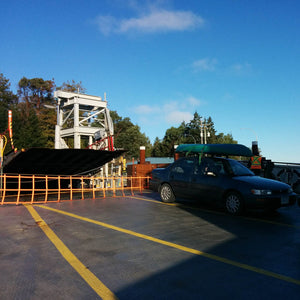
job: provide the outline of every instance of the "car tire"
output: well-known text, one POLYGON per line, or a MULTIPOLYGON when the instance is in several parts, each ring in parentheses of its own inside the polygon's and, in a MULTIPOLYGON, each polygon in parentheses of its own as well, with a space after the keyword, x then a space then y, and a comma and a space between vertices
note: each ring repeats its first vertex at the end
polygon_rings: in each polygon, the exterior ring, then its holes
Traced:
POLYGON ((171 187, 169 184, 166 183, 162 185, 160 189, 160 196, 162 201, 166 203, 171 203, 175 201, 175 196, 171 187))
POLYGON ((224 204, 225 204, 225 208, 227 212, 233 215, 240 215, 242 212, 244 208, 243 200, 241 196, 241 195, 236 192, 230 192, 226 194, 224 204))

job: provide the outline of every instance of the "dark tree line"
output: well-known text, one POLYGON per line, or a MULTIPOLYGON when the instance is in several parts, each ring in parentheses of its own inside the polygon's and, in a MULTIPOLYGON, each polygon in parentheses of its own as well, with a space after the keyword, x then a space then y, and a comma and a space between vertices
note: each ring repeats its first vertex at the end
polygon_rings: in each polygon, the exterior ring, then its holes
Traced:
MULTIPOLYGON (((4 132, 8 126, 8 110, 13 110, 13 132, 14 146, 19 149, 24 148, 39 147, 54 148, 54 142, 56 118, 56 111, 48 107, 55 106, 55 100, 53 96, 54 91, 58 89, 73 92, 85 93, 86 91, 81 82, 77 83, 74 80, 65 82, 59 87, 56 87, 54 80, 45 80, 41 78, 35 78, 29 79, 24 77, 19 81, 18 86, 17 95, 10 90, 10 81, 0 72, 0 134, 4 132)), ((236 143, 230 133, 226 135, 222 133, 218 134, 214 128, 214 124, 211 118, 203 118, 195 111, 194 118, 188 123, 182 122, 179 127, 172 127, 167 130, 162 140, 156 138, 153 145, 145 133, 141 133, 139 126, 132 123, 129 117, 122 118, 116 111, 110 111, 114 126, 115 139, 115 147, 127 150, 127 158, 135 157, 139 157, 139 146, 146 146, 146 156, 162 157, 172 156, 174 153, 174 146, 183 143, 201 143, 201 125, 206 124, 207 143, 236 143)), ((10 143, 8 142, 5 153, 11 151, 10 143)))

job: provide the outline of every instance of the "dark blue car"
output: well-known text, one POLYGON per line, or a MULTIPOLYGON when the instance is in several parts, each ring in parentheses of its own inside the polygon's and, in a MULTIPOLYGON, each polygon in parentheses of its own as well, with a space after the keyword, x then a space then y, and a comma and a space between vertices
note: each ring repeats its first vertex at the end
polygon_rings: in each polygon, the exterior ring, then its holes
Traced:
POLYGON ((193 199, 221 205, 231 214, 239 214, 246 208, 256 209, 275 210, 280 207, 294 205, 297 199, 297 194, 295 194, 290 186, 281 182, 256 176, 247 168, 236 160, 217 157, 206 157, 192 156, 181 158, 166 168, 162 169, 154 169, 152 172, 152 177, 150 181, 150 188, 155 191, 159 192, 163 202, 173 202, 178 198, 189 198, 193 199))

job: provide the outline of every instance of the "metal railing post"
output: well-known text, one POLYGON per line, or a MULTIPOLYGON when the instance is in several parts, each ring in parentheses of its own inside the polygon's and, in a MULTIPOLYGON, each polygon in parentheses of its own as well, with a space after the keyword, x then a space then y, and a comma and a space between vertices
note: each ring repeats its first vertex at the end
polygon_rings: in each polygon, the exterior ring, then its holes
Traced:
POLYGON ((61 196, 61 187, 60 176, 58 176, 58 202, 60 202, 61 196))
POLYGON ((70 186, 69 184, 70 188, 70 199, 72 202, 73 198, 73 193, 72 180, 72 176, 70 176, 70 186))
POLYGON ((93 199, 95 199, 95 181, 93 180, 95 180, 93 176, 92 177, 92 189, 93 199))
POLYGON ((124 191, 124 179, 122 174, 121 179, 121 186, 122 196, 124 197, 125 196, 124 191))
POLYGON ((20 204, 19 203, 21 188, 21 176, 19 173, 18 178, 18 191, 16 205, 20 204))
POLYGON ((104 198, 106 197, 106 195, 105 190, 106 192, 105 187, 106 189, 105 184, 105 180, 103 176, 102 178, 102 184, 103 182, 102 186, 104 198))
POLYGON ((31 205, 33 203, 34 199, 35 185, 35 175, 32 175, 32 190, 31 201, 31 205))
POLYGON ((113 197, 115 197, 116 196, 115 192, 116 184, 116 180, 114 176, 113 175, 111 180, 112 180, 113 197))
POLYGON ((83 189, 84 187, 83 176, 81 176, 81 188, 82 200, 84 200, 84 193, 83 189))
POLYGON ((48 199, 48 175, 46 175, 45 178, 45 190, 46 188, 45 194, 45 198, 44 202, 46 203, 48 199))
POLYGON ((2 194, 2 200, 1 205, 5 204, 4 203, 5 196, 6 192, 6 174, 5 174, 1 177, 3 177, 2 194))

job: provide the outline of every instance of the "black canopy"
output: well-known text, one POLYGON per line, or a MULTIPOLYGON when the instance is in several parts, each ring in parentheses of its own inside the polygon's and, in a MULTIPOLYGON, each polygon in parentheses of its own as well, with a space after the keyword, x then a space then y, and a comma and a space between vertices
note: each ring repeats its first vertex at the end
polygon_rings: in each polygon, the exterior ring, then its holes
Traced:
POLYGON ((23 152, 11 153, 4 161, 4 167, 3 172, 7 174, 30 174, 65 175, 87 174, 109 162, 113 159, 121 156, 124 151, 122 150, 110 151, 83 149, 56 149, 36 148, 32 148, 23 152))

